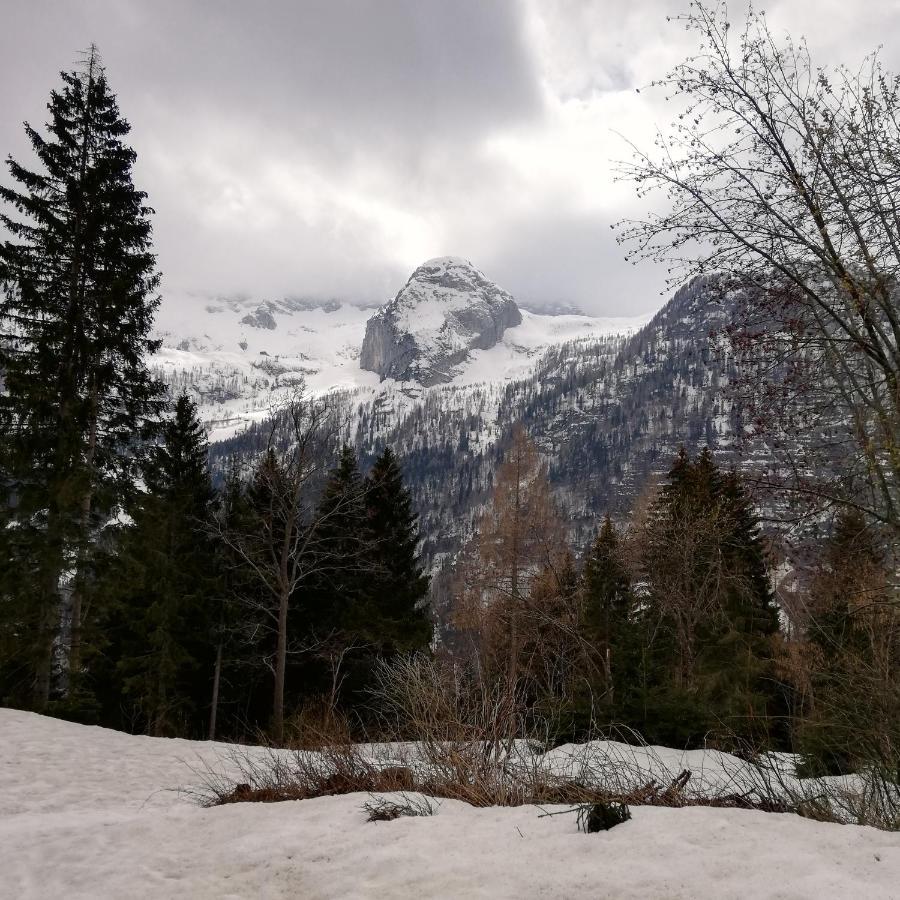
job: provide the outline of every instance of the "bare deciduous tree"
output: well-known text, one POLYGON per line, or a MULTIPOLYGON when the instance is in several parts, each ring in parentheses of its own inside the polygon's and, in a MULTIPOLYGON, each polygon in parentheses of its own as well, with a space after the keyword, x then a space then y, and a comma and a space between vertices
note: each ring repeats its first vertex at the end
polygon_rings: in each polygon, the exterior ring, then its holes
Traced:
POLYGON ((647 219, 621 222, 620 238, 631 245, 630 257, 668 261, 673 282, 694 275, 711 275, 711 283, 741 301, 742 320, 728 330, 732 345, 740 354, 754 426, 771 437, 796 494, 835 504, 856 506, 900 535, 900 118, 900 79, 884 71, 875 54, 856 71, 815 67, 804 42, 776 41, 762 14, 751 12, 743 29, 731 29, 725 4, 697 2, 678 20, 698 38, 698 51, 657 83, 678 107, 677 117, 652 154, 636 148, 631 162, 621 164, 621 174, 636 183, 639 195, 658 190, 667 208, 647 219), (796 438, 815 426, 815 439, 799 443, 796 438), (825 482, 821 476, 830 470, 840 476, 825 482))
POLYGON ((461 621, 476 633, 484 663, 503 649, 505 664, 493 659, 490 667, 506 686, 509 724, 514 722, 521 662, 523 617, 532 585, 542 574, 558 565, 565 553, 564 533, 560 516, 552 497, 544 462, 522 426, 518 425, 496 476, 492 500, 479 521, 476 535, 462 566, 464 586, 461 621))
MULTIPOLYGON (((344 512, 344 500, 339 499, 324 510, 317 503, 327 469, 331 466, 342 429, 339 410, 326 399, 309 397, 300 388, 281 406, 273 411, 266 450, 254 473, 252 486, 257 506, 248 518, 226 527, 220 523, 219 535, 251 575, 258 592, 239 598, 257 614, 257 627, 274 632, 272 733, 275 740, 283 740, 285 678, 289 648, 288 619, 291 604, 314 575, 363 565, 365 545, 361 535, 358 549, 337 559, 323 534, 329 520, 344 512)), ((346 504, 357 502, 358 498, 347 498, 346 504)))

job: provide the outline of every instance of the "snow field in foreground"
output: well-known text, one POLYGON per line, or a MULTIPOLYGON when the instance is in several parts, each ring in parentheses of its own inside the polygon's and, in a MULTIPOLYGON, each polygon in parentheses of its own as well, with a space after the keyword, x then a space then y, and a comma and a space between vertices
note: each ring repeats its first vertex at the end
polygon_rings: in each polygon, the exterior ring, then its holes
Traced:
POLYGON ((636 807, 631 821, 603 834, 579 834, 574 814, 540 818, 536 807, 475 809, 456 801, 442 800, 434 817, 368 823, 362 807, 368 796, 360 794, 272 804, 240 804, 204 809, 173 788, 197 786, 204 761, 215 767, 228 758, 228 745, 131 736, 0 708, 0 897, 244 897, 365 898, 369 897, 526 898, 537 897, 900 898, 900 837, 870 828, 819 823, 794 816, 728 809, 636 807))

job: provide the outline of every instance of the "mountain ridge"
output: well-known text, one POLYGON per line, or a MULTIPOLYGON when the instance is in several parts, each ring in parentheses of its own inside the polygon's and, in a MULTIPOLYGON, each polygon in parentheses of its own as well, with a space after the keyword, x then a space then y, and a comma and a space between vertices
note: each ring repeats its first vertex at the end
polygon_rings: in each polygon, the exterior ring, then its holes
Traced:
POLYGON ((150 362, 156 376, 166 383, 172 395, 186 390, 197 403, 212 442, 226 439, 267 416, 270 409, 301 383, 308 392, 319 395, 337 391, 354 397, 357 402, 401 406, 418 402, 443 385, 502 384, 526 374, 548 347, 577 337, 635 331, 646 318, 622 319, 518 312, 519 324, 506 328, 488 349, 466 348, 465 358, 454 365, 451 379, 426 386, 415 380, 398 381, 361 368, 360 359, 368 322, 379 310, 334 299, 322 300, 237 297, 226 298, 166 296, 158 316, 156 332, 164 344, 150 362))

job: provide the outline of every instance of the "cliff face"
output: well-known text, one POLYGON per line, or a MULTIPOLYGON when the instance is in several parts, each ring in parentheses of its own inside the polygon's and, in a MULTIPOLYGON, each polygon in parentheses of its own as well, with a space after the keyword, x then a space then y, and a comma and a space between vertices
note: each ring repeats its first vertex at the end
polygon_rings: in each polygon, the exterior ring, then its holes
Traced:
POLYGON ((450 381, 473 349, 489 349, 499 342, 506 329, 521 324, 522 317, 512 297, 488 279, 468 261, 452 257, 443 257, 428 261, 416 269, 403 289, 368 321, 360 358, 360 368, 375 372, 383 379, 390 378, 400 381, 413 381, 425 387, 450 381))

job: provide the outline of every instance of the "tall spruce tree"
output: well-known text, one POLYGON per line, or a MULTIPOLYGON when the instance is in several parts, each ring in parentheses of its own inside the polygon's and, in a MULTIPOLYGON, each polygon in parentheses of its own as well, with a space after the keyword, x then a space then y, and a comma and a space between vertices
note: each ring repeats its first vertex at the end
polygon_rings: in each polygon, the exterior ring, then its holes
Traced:
POLYGON ((851 508, 839 513, 824 548, 818 570, 811 586, 811 613, 807 636, 816 646, 826 665, 822 668, 830 670, 836 668, 847 651, 857 651, 863 643, 853 614, 855 607, 867 605, 877 593, 874 586, 882 580, 885 566, 885 555, 876 530, 867 523, 861 513, 851 508))
MULTIPOLYGON (((227 534, 240 527, 240 522, 248 516, 245 488, 238 462, 232 458, 227 468, 215 515, 217 538, 216 554, 220 575, 221 598, 216 607, 213 625, 213 642, 215 649, 207 738, 214 741, 221 726, 220 708, 223 704, 234 705, 249 696, 249 691, 241 690, 242 696, 224 696, 223 688, 228 682, 227 675, 249 661, 255 661, 255 655, 245 653, 249 642, 243 628, 247 623, 239 604, 239 598, 244 597, 252 591, 252 581, 242 567, 240 558, 226 540, 220 538, 221 531, 227 534)), ((236 679, 244 688, 248 681, 246 669, 242 678, 236 679)))
POLYGON ((68 681, 73 684, 80 673, 83 595, 88 586, 92 537, 134 481, 136 450, 162 394, 146 368, 146 355, 157 346, 149 337, 158 284, 146 196, 131 183, 135 152, 123 142, 130 128, 122 117, 95 47, 90 47, 81 70, 62 74, 62 88, 51 93, 46 137, 26 123, 25 129, 40 166, 32 170, 9 158, 8 168, 18 188, 0 186, 0 198, 8 205, 0 220, 12 237, 0 246, 0 366, 5 384, 0 396, 0 468, 17 520, 27 528, 35 578, 31 615, 37 625, 21 638, 29 644, 35 705, 44 708, 50 695, 53 648, 60 634, 61 579, 70 571, 68 681))
POLYGON ((366 494, 367 484, 361 474, 355 452, 346 444, 342 449, 337 465, 329 474, 315 513, 317 536, 313 547, 317 558, 306 595, 306 620, 310 630, 309 643, 316 648, 318 675, 316 679, 329 711, 333 711, 339 703, 347 707, 355 704, 365 687, 378 642, 377 614, 373 604, 373 586, 375 575, 371 535, 367 520, 366 494))
POLYGON ((580 631, 592 648, 597 666, 602 674, 599 696, 606 707, 624 708, 625 697, 636 681, 636 658, 637 640, 636 627, 633 620, 634 600, 630 574, 623 559, 619 536, 608 515, 598 532, 585 563, 581 584, 582 597, 580 631))
POLYGON ((709 732, 727 733, 723 737, 762 743, 776 741, 783 737, 783 696, 774 672, 774 636, 778 629, 777 612, 767 574, 765 551, 749 498, 736 473, 721 474, 708 450, 703 450, 694 462, 681 450, 658 500, 652 507, 644 538, 644 575, 648 592, 642 615, 652 640, 645 658, 645 724, 655 740, 697 743, 709 732))
POLYGON ((432 623, 424 602, 428 592, 429 578, 424 572, 418 555, 420 536, 411 496, 404 484, 401 469, 391 448, 387 447, 376 460, 366 480, 365 496, 369 529, 375 563, 369 585, 369 593, 378 624, 377 645, 382 655, 427 648, 432 638, 432 623))
POLYGON ((368 617, 367 565, 369 561, 365 495, 366 486, 354 450, 345 444, 342 449, 337 466, 330 472, 315 514, 319 529, 314 549, 320 558, 314 576, 315 588, 312 593, 315 609, 311 610, 310 621, 324 639, 329 631, 343 642, 362 635, 368 617))
POLYGON ((191 399, 183 395, 177 399, 173 417, 164 425, 162 442, 152 450, 145 468, 146 493, 132 507, 133 524, 124 531, 117 562, 110 573, 117 583, 120 654, 117 664, 123 696, 122 705, 130 709, 129 719, 141 729, 157 735, 205 735, 214 671, 215 641, 223 589, 220 576, 218 548, 209 528, 215 496, 209 475, 207 439, 191 399))
POLYGON ((340 700, 346 707, 363 698, 375 659, 429 647, 432 631, 428 611, 421 606, 429 586, 417 556, 419 536, 410 496, 403 484, 401 471, 392 450, 385 449, 366 478, 362 478, 354 451, 344 446, 337 466, 331 471, 316 512, 318 535, 315 547, 320 557, 310 588, 304 592, 307 606, 305 616, 312 631, 309 643, 317 647, 319 659, 328 665, 319 675, 333 705, 340 700))
POLYGON ((767 551, 751 499, 739 475, 734 471, 718 474, 717 498, 722 507, 727 528, 721 549, 730 577, 724 605, 726 626, 705 655, 706 666, 715 675, 711 681, 711 700, 727 728, 752 744, 785 747, 789 738, 786 687, 778 677, 776 659, 778 652, 779 618, 767 562, 767 551))

